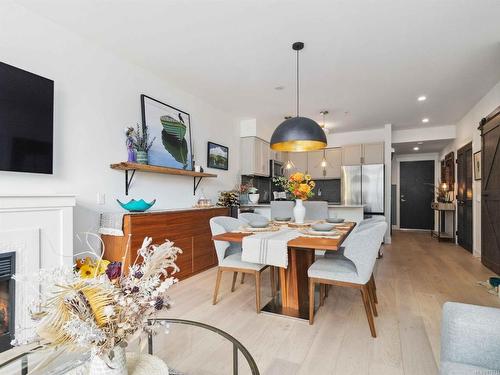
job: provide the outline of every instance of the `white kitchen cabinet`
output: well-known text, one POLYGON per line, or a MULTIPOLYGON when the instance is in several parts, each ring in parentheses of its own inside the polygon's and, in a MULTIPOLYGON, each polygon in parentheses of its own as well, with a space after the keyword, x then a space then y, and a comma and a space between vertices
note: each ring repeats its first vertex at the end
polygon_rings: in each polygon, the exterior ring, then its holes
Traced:
POLYGON ((346 166, 355 165, 360 165, 362 162, 363 151, 363 146, 360 144, 356 144, 354 145, 343 146, 342 149, 342 165, 346 166))
POLYGON ((269 176, 269 162, 271 155, 269 143, 257 137, 243 137, 241 140, 241 148, 240 152, 241 158, 241 174, 244 175, 269 176))
POLYGON ((340 179, 341 175, 342 156, 342 152, 341 148, 331 148, 326 150, 326 158, 327 162, 326 173, 325 178, 332 179, 340 179))
POLYGON ((384 142, 378 143, 363 144, 363 164, 384 164, 384 142))
POLYGON ((287 152, 276 151, 271 149, 270 151, 271 155, 271 160, 275 160, 284 163, 287 161, 287 152))

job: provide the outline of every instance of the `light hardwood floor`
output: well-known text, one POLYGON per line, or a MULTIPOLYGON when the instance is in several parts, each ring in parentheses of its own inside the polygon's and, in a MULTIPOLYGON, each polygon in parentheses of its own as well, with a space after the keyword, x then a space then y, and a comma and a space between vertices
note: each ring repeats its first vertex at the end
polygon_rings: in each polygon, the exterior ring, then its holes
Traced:
MULTIPOLYGON (((359 291, 346 288, 332 287, 324 305, 316 315, 314 325, 291 319, 255 313, 254 281, 248 277, 243 285, 238 283, 234 293, 230 293, 231 275, 225 275, 221 283, 218 305, 211 303, 216 274, 215 268, 179 283, 170 290, 173 306, 166 316, 200 321, 223 329, 241 341, 253 356, 262 374, 343 374, 384 374, 431 375, 437 373, 439 361, 441 309, 445 300, 500 307, 500 299, 487 293, 486 289, 477 285, 477 281, 486 279, 493 274, 480 264, 479 260, 460 247, 431 239, 427 232, 394 232, 392 245, 385 245, 383 258, 377 261, 375 276, 377 284, 379 316, 376 320, 377 339, 371 337, 359 291)), ((169 334, 155 340, 156 349, 162 352, 171 366, 190 374, 231 374, 231 346, 213 335, 196 328, 172 327, 169 334)), ((263 275, 262 300, 265 304, 271 294, 267 272, 263 275)), ((240 375, 249 373, 240 357, 240 375)))

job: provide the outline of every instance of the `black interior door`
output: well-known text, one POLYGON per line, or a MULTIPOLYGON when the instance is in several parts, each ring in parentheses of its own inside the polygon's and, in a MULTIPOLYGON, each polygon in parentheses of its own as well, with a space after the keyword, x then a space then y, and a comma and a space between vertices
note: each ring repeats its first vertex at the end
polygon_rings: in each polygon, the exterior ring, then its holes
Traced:
POLYGON ((472 144, 471 142, 457 151, 457 182, 458 186, 457 197, 457 218, 458 240, 459 245, 472 253, 473 241, 472 235, 473 231, 473 220, 472 201, 473 197, 472 186, 473 179, 472 172, 473 163, 472 162, 472 144))
POLYGON ((480 127, 482 135, 482 151, 481 155, 482 163, 482 179, 481 184, 482 188, 481 211, 481 260, 484 265, 500 275, 500 106, 495 111, 482 121, 480 127))
POLYGON ((431 160, 427 161, 416 161, 400 162, 400 228, 409 229, 423 229, 434 230, 434 210, 430 207, 434 199, 435 168, 434 161, 431 160))

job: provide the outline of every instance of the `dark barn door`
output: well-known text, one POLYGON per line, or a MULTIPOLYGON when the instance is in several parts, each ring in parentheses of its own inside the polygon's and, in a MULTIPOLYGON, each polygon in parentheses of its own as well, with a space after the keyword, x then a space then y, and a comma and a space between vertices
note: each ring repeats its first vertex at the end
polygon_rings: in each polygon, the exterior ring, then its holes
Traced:
POLYGON ((435 168, 435 161, 418 161, 400 162, 400 228, 409 229, 423 229, 434 230, 434 211, 431 207, 434 198, 435 168))
POLYGON ((481 223, 481 259, 483 264, 498 274, 500 274, 500 146, 500 106, 490 115, 481 121, 482 149, 481 160, 482 158, 482 175, 481 223))
POLYGON ((458 244, 470 252, 472 252, 473 244, 473 217, 472 204, 473 196, 472 185, 473 179, 472 170, 473 166, 472 157, 472 144, 471 142, 457 151, 457 182, 458 186, 457 199, 457 218, 458 240, 458 244))

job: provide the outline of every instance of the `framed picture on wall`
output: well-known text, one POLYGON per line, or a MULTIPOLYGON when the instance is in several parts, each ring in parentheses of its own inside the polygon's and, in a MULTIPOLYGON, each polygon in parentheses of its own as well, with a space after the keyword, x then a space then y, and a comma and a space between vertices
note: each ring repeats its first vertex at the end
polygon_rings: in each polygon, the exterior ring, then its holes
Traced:
POLYGON ((207 153, 207 167, 217 169, 228 170, 228 147, 217 144, 212 142, 208 142, 207 153))
POLYGON ((186 170, 192 170, 192 149, 190 115, 188 113, 143 94, 141 96, 142 122, 143 126, 147 125, 150 139, 156 138, 148 154, 148 164, 186 170))
POLYGON ((481 151, 477 151, 479 152, 474 153, 473 157, 474 167, 474 179, 477 180, 481 180, 481 151))

